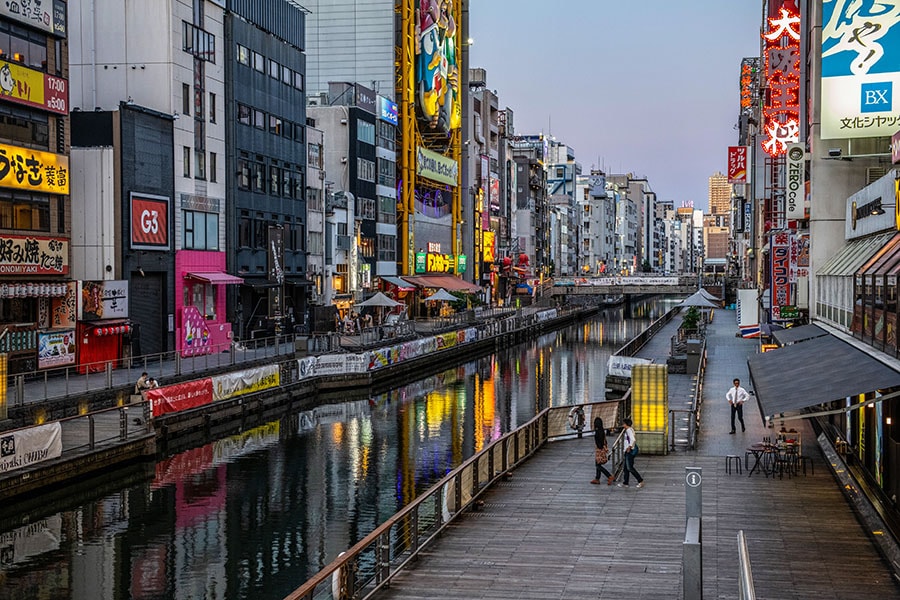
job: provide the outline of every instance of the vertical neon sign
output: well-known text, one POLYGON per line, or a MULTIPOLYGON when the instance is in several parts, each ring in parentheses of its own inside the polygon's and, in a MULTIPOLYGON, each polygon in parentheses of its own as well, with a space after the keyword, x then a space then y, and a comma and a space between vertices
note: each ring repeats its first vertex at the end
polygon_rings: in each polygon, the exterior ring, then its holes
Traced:
POLYGON ((768 31, 762 36, 765 41, 765 74, 768 91, 766 95, 763 110, 764 136, 762 143, 763 150, 770 156, 779 156, 786 152, 788 145, 799 141, 800 43, 800 21, 799 12, 792 0, 788 0, 780 7, 778 16, 768 18, 768 31))

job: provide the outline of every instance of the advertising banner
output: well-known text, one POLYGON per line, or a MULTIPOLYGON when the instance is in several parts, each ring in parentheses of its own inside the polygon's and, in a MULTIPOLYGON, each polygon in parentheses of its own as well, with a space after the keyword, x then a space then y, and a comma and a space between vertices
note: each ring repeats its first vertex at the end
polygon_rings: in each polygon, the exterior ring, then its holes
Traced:
POLYGON ((68 81, 24 66, 18 63, 0 60, 0 92, 5 100, 15 103, 45 110, 54 113, 68 115, 68 81))
POLYGON ((54 194, 69 194, 69 173, 68 156, 8 145, 0 143, 0 187, 36 192, 44 192, 54 194))
POLYGON ((0 235, 0 275, 63 275, 69 273, 68 256, 68 239, 39 236, 0 235))
POLYGON ((64 296, 51 298, 51 328, 66 328, 75 326, 77 319, 77 299, 78 295, 77 286, 77 282, 72 281, 66 283, 66 292, 64 296))
POLYGON ((280 370, 277 364, 276 364, 217 375, 212 377, 213 389, 213 401, 219 401, 236 396, 252 393, 276 387, 280 384, 280 370))
POLYGON ((624 356, 616 356, 614 355, 609 357, 607 367, 607 375, 625 378, 631 378, 632 368, 636 365, 651 364, 652 360, 643 358, 624 356))
POLYGON ((747 175, 749 146, 730 146, 728 149, 728 164, 727 171, 728 183, 747 183, 747 175))
POLYGON ((323 355, 316 358, 316 365, 315 374, 318 376, 324 376, 365 373, 368 369, 369 361, 368 353, 362 354, 347 354, 323 355))
POLYGON ((66 13, 66 3, 61 0, 36 0, 32 1, 26 0, 0 2, 0 14, 10 19, 65 38, 67 28, 66 13))
POLYGON ((821 60, 821 139, 880 137, 893 135, 900 126, 900 107, 893 100, 893 91, 900 91, 900 5, 894 2, 875 2, 855 3, 831 1, 822 3, 821 60))
POLYGON ((104 319, 117 319, 128 318, 128 282, 124 280, 103 280, 99 281, 81 281, 81 291, 78 312, 82 321, 94 321, 104 319))
POLYGON ((197 307, 192 306, 182 307, 182 321, 180 345, 181 355, 185 357, 212 353, 212 340, 206 320, 197 307))
POLYGON ((306 379, 315 376, 316 361, 316 357, 305 357, 298 360, 298 380, 306 379))
POLYGON ((422 124, 421 130, 437 133, 447 133, 460 127, 461 117, 460 85, 461 79, 457 57, 457 40, 459 29, 454 17, 458 10, 459 0, 441 2, 415 2, 415 31, 419 38, 415 44, 415 78, 417 115, 422 124))
POLYGON ((736 314, 740 333, 743 338, 758 338, 760 334, 759 319, 759 307, 757 299, 757 289, 737 289, 736 314))
POLYGON ((417 175, 442 183, 456 187, 458 180, 458 163, 453 159, 427 149, 423 147, 417 147, 416 168, 417 175))
POLYGON ((809 233, 799 234, 794 233, 791 237, 791 283, 797 283, 799 278, 803 277, 808 278, 810 274, 809 271, 810 264, 809 247, 809 233))
POLYGON ((805 218, 805 152, 804 143, 790 144, 787 151, 787 178, 785 194, 785 203, 786 219, 791 220, 800 220, 805 218))
POLYGON ((441 334, 435 337, 437 344, 437 349, 443 349, 450 348, 455 346, 457 342, 457 336, 455 332, 441 334))
POLYGON ((0 473, 6 473, 44 461, 60 457, 62 452, 62 429, 59 421, 47 424, 18 430, 11 433, 0 436, 0 473))
POLYGON ((156 417, 166 414, 189 409, 213 403, 213 390, 212 379, 205 378, 198 380, 185 382, 148 390, 144 393, 145 399, 151 403, 152 416, 156 417))
POLYGON ((378 118, 397 127, 399 121, 399 113, 397 104, 382 96, 378 96, 378 118))
POLYGON ((71 330, 60 331, 38 332, 38 368, 42 369, 75 364, 76 358, 75 331, 71 330))
POLYGON ((770 305, 771 317, 772 321, 781 319, 780 307, 790 305, 791 301, 790 264, 791 246, 789 233, 779 233, 770 236, 770 257, 771 265, 770 305))
POLYGON ((165 197, 142 194, 132 192, 130 197, 131 209, 131 248, 138 249, 162 250, 169 249, 168 222, 170 199, 165 197))

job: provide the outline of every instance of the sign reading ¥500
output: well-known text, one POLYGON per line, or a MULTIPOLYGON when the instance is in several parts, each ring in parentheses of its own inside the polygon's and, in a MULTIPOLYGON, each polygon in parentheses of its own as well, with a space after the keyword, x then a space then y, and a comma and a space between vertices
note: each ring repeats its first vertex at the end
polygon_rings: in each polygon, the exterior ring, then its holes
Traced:
POLYGON ((0 187, 19 189, 38 192, 46 192, 56 194, 69 194, 69 171, 68 160, 66 156, 8 145, 0 144, 0 187))

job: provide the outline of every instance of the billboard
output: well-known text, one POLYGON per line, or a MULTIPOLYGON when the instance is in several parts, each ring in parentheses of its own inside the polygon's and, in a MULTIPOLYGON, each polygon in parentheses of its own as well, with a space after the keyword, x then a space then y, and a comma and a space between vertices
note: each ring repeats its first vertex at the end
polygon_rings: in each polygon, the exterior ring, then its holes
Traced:
POLYGON ((900 2, 868 2, 852 3, 833 0, 823 2, 821 61, 821 138, 825 139, 891 136, 900 126, 900 116, 897 103, 892 100, 895 88, 900 95, 900 2))
POLYGON ((65 38, 67 29, 66 10, 66 3, 60 0, 29 1, 25 0, 16 2, 12 1, 0 2, 0 14, 9 19, 26 24, 41 30, 65 38))
POLYGON ((61 155, 8 145, 0 144, 0 187, 9 188, 33 192, 43 192, 55 194, 69 194, 68 159, 65 155, 61 155))
POLYGON ((168 222, 170 199, 166 197, 157 196, 132 192, 130 196, 131 206, 131 248, 136 249, 163 250, 169 249, 168 222))
POLYGON ((95 281, 81 281, 81 293, 79 299, 78 313, 81 321, 94 321, 104 319, 119 319, 128 318, 128 282, 124 280, 99 280, 95 281))
POLYGON ((71 330, 40 332, 38 336, 38 368, 42 369, 76 364, 75 331, 71 330))
POLYGON ((768 89, 763 107, 763 125, 762 148, 769 156, 779 156, 785 153, 789 144, 799 141, 800 77, 800 13, 793 0, 775 0, 769 3, 770 14, 762 35, 764 46, 764 75, 768 89))
POLYGON ((747 178, 748 154, 749 146, 730 146, 728 149, 728 183, 732 184, 741 183, 747 183, 747 178))
POLYGON ((792 296, 790 279, 791 263, 791 237, 789 233, 783 232, 772 235, 770 239, 771 280, 770 297, 771 320, 782 320, 781 307, 790 305, 792 296))
POLYGON ((15 103, 46 110, 54 113, 68 115, 68 80, 37 71, 15 62, 0 60, 0 93, 4 100, 15 103))
POLYGON ((454 17, 457 1, 437 0, 423 0, 415 3, 415 24, 418 38, 415 45, 416 57, 415 61, 416 103, 417 115, 423 126, 422 132, 447 132, 459 128, 461 119, 460 76, 457 52, 458 25, 454 17))
POLYGON ((0 235, 0 275, 63 275, 68 274, 69 268, 68 261, 69 255, 67 239, 44 236, 24 236, 8 234, 10 235, 0 235))
POLYGON ((790 144, 787 153, 787 184, 785 192, 785 203, 786 219, 791 220, 800 220, 805 218, 805 148, 803 143, 790 144))
POLYGON ((399 125, 398 110, 398 105, 387 98, 378 95, 378 118, 395 126, 399 125))

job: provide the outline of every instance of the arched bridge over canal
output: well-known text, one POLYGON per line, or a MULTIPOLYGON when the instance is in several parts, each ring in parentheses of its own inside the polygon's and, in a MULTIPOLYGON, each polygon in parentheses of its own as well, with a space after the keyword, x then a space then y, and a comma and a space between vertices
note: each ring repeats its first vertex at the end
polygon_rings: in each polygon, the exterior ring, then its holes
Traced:
POLYGON ((549 291, 552 296, 592 295, 639 295, 656 294, 689 295, 697 291, 698 287, 698 281, 697 276, 608 276, 606 277, 592 277, 558 278, 554 279, 549 291))

